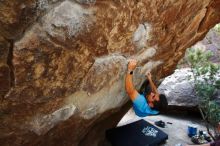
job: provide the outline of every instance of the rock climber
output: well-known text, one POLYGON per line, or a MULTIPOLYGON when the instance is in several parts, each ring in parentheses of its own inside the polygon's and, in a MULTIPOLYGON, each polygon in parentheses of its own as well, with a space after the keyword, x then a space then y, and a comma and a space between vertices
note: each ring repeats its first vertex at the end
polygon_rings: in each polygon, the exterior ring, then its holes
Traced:
POLYGON ((137 65, 137 61, 134 59, 133 59, 128 62, 128 70, 126 74, 125 83, 126 92, 132 101, 133 103, 133 108, 136 115, 140 117, 143 117, 151 115, 155 115, 159 114, 159 111, 163 111, 166 110, 168 104, 165 95, 161 94, 159 94, 157 88, 152 80, 151 74, 150 72, 146 72, 146 76, 147 80, 146 89, 144 93, 139 93, 135 88, 133 84, 132 77, 135 69, 137 65))

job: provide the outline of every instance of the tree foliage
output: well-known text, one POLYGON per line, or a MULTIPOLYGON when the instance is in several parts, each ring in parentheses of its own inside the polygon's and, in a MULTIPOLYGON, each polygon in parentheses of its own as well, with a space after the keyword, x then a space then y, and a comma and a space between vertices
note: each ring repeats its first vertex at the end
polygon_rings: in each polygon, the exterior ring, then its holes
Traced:
MULTIPOLYGON (((211 62, 210 59, 213 55, 210 51, 206 51, 201 49, 195 48, 191 48, 187 50, 187 55, 186 57, 187 61, 191 68, 193 73, 194 82, 196 94, 199 99, 199 104, 198 106, 204 120, 205 120, 207 129, 209 132, 209 128, 212 127, 215 132, 215 136, 219 135, 217 128, 220 121, 220 106, 216 101, 214 98, 214 95, 219 88, 220 90, 220 79, 217 77, 220 72, 220 66, 211 62)), ((211 136, 214 138, 213 134, 211 136)), ((209 134, 211 134, 210 131, 209 134)))

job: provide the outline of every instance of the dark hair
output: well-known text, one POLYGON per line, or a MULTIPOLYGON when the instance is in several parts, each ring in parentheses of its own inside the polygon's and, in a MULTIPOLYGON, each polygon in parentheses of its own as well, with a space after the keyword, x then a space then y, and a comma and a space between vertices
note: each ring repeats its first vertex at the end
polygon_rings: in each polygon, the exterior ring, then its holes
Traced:
POLYGON ((145 97, 151 93, 152 89, 151 88, 148 80, 145 80, 141 86, 140 91, 139 89, 139 93, 144 95, 145 97))
POLYGON ((161 112, 166 112, 168 105, 168 103, 165 95, 164 94, 160 94, 159 97, 159 101, 155 101, 153 102, 154 106, 153 109, 161 112))

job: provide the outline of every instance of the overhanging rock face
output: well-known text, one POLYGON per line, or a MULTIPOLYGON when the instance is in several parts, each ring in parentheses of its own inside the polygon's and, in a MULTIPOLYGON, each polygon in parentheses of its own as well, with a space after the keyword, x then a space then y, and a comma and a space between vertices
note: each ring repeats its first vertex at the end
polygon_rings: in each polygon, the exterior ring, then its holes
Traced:
POLYGON ((179 59, 184 55, 185 49, 204 37, 208 30, 220 21, 220 0, 181 0, 177 1, 147 0, 139 1, 123 0, 92 0, 88 1, 80 0, 19 0, 0 0, 0 7, 0 79, 0 94, 1 98, 0 111, 1 128, 0 145, 71 145, 75 146, 80 145, 93 146, 101 144, 106 129, 116 125, 128 107, 127 104, 129 100, 124 90, 124 78, 128 59, 135 58, 140 62, 135 72, 134 80, 137 89, 145 79, 144 74, 147 70, 152 71, 155 78, 159 79, 172 73, 179 59))

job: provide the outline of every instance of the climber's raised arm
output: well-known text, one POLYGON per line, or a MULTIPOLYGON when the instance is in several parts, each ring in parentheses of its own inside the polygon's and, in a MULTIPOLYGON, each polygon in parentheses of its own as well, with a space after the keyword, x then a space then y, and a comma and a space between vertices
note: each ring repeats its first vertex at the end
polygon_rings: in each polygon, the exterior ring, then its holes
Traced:
POLYGON ((151 88, 152 89, 148 90, 150 87, 148 86, 145 87, 144 93, 140 94, 138 93, 133 84, 132 79, 134 69, 136 68, 137 62, 136 60, 130 60, 128 63, 128 70, 125 77, 125 88, 127 93, 132 101, 134 111, 137 116, 142 117, 148 116, 150 115, 154 115, 158 114, 160 110, 166 109, 167 103, 166 97, 164 96, 159 96, 159 94, 156 87, 152 81, 150 72, 147 75, 151 88))
POLYGON ((157 89, 157 88, 152 80, 152 77, 150 72, 148 72, 147 71, 146 76, 149 81, 151 88, 153 92, 154 93, 155 93, 156 98, 159 99, 159 93, 157 89))
POLYGON ((137 96, 139 94, 135 88, 133 84, 132 78, 134 69, 136 68, 137 62, 137 61, 133 59, 129 61, 128 64, 128 70, 126 74, 125 81, 125 85, 126 91, 128 95, 131 99, 133 102, 134 100, 137 96))

